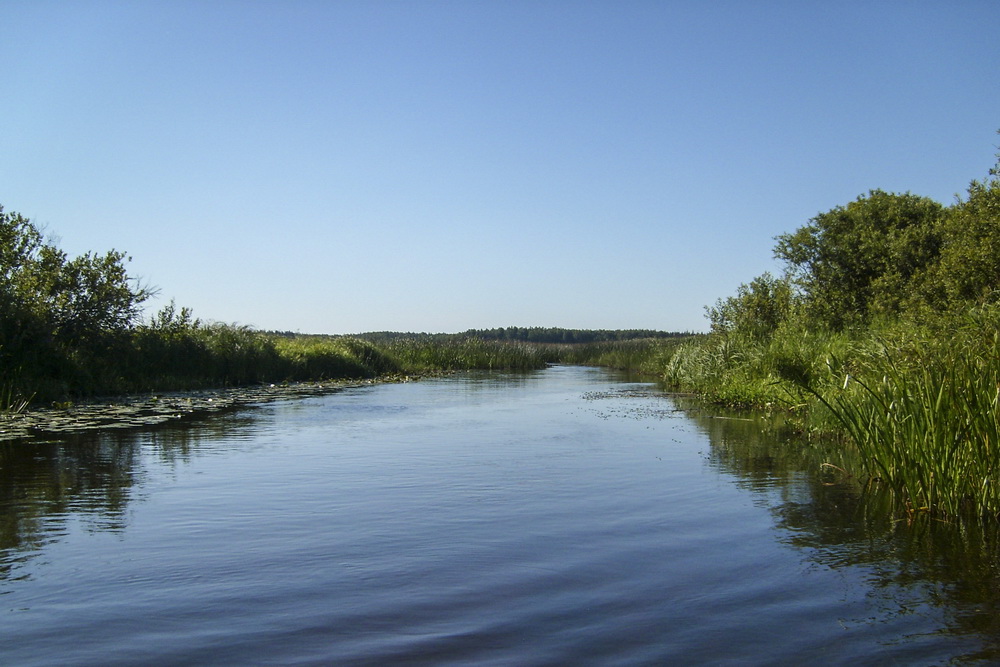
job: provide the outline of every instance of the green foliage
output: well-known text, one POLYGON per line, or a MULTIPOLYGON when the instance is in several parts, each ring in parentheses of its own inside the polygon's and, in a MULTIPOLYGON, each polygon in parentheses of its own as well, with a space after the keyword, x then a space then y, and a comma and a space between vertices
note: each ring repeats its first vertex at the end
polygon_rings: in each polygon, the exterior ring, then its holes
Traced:
MULTIPOLYGON (((447 343, 473 339, 488 341, 526 342, 540 344, 579 344, 659 338, 676 338, 691 335, 686 333, 635 329, 625 330, 600 330, 535 327, 508 327, 488 329, 470 329, 460 333, 421 333, 382 331, 357 334, 355 337, 381 344, 386 344, 404 341, 447 343)), ((287 336, 295 334, 282 333, 287 336)))
POLYGON ((942 245, 939 262, 928 269, 923 291, 932 307, 938 310, 959 310, 967 304, 978 304, 997 299, 997 292, 1000 288, 1000 173, 999 164, 990 171, 992 178, 986 181, 973 181, 968 188, 967 198, 950 208, 940 227, 942 245))
POLYGON ((18 213, 6 213, 0 205, 0 387, 14 397, 70 391, 80 382, 85 382, 100 365, 99 359, 118 349, 122 338, 136 322, 143 302, 151 295, 150 289, 140 286, 128 276, 124 264, 128 257, 114 249, 102 255, 87 253, 74 259, 44 240, 40 230, 18 213))
POLYGON ((749 283, 740 285, 735 296, 719 299, 714 307, 706 309, 713 333, 746 335, 756 339, 762 339, 774 333, 782 323, 786 322, 791 317, 795 305, 791 286, 788 280, 775 278, 769 273, 765 273, 749 283))
POLYGON ((558 355, 552 347, 521 343, 468 338, 443 342, 411 340, 397 341, 387 347, 387 352, 397 359, 403 368, 411 372, 422 372, 436 370, 519 370, 523 371, 544 368, 546 364, 558 360, 558 355))
POLYGON ((872 338, 874 344, 847 364, 831 355, 828 366, 844 380, 839 386, 818 388, 807 379, 796 379, 836 417, 859 451, 862 471, 874 484, 887 488, 910 514, 925 512, 944 517, 967 515, 1000 517, 1000 457, 996 448, 1000 447, 1000 307, 978 308, 951 322, 950 336, 942 337, 937 329, 899 328, 889 337, 872 338))
POLYGON ((589 365, 632 371, 651 376, 658 375, 660 370, 685 338, 672 337, 644 339, 604 341, 558 347, 558 360, 562 363, 589 365))
POLYGON ((287 365, 284 370, 285 380, 311 380, 349 378, 369 378, 402 371, 397 361, 373 343, 354 338, 335 338, 319 336, 273 338, 278 354, 287 365))
POLYGON ((661 338, 674 338, 689 335, 684 333, 647 330, 587 330, 537 327, 508 327, 484 330, 470 329, 460 335, 466 338, 474 338, 482 340, 497 340, 560 344, 579 344, 661 338))
POLYGON ((681 344, 660 369, 666 383, 733 406, 786 407, 798 414, 801 429, 838 433, 858 450, 856 475, 868 478, 870 488, 886 489, 909 514, 1000 516, 1000 426, 1000 162, 987 181, 972 181, 966 198, 946 208, 924 197, 874 190, 843 207, 818 215, 797 231, 777 237, 775 255, 787 263, 784 280, 765 274, 707 310, 713 332, 681 344))
POLYGON ((922 276, 929 266, 937 260, 941 244, 939 225, 944 209, 940 204, 924 197, 874 190, 843 207, 838 207, 814 217, 810 222, 793 233, 778 236, 774 255, 786 262, 791 279, 802 292, 810 321, 816 324, 836 328, 869 323, 873 315, 898 315, 906 305, 905 297, 917 276, 922 276))
POLYGON ((713 334, 683 342, 660 369, 660 375, 667 385, 679 390, 697 392, 714 402, 735 407, 777 409, 801 412, 807 409, 811 400, 798 385, 797 381, 804 380, 826 386, 835 380, 822 360, 829 354, 836 353, 848 356, 854 343, 847 334, 829 331, 812 331, 791 323, 786 323, 777 328, 770 337, 757 338, 742 336, 713 334))

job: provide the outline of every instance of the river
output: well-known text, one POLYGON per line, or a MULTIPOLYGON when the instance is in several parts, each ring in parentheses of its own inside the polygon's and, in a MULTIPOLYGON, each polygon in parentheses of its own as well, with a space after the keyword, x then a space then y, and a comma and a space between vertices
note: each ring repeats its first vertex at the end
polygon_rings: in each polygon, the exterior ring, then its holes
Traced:
POLYGON ((1000 570, 995 529, 924 522, 913 527, 864 501, 853 486, 820 467, 828 453, 804 441, 778 435, 760 421, 714 413, 603 369, 557 366, 529 374, 470 374, 366 387, 276 402, 164 427, 0 445, 0 665, 354 665, 975 664, 1000 660, 1000 570))

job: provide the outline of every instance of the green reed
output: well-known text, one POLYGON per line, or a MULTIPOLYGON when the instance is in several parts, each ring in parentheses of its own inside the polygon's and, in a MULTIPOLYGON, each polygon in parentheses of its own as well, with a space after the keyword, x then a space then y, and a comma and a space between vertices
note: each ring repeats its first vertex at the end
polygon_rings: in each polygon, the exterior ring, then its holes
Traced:
POLYGON ((530 370, 542 368, 558 359, 553 346, 519 342, 484 340, 476 338, 438 342, 415 340, 401 340, 393 342, 386 346, 386 353, 397 360, 402 369, 413 372, 421 372, 435 370, 530 370))
POLYGON ((821 399, 842 424, 859 451, 865 471, 874 482, 888 487, 911 514, 923 512, 940 516, 977 515, 1000 516, 1000 472, 998 412, 1000 405, 1000 336, 993 322, 978 321, 948 339, 921 337, 905 340, 883 341, 879 350, 859 362, 856 372, 845 376, 842 389, 821 399))
POLYGON ((639 339, 608 341, 558 346, 559 361, 564 363, 599 366, 621 370, 628 370, 655 376, 684 339, 678 337, 668 339, 639 339))
POLYGON ((369 378, 401 371, 398 361, 374 344, 355 338, 336 338, 317 336, 305 336, 292 338, 278 338, 274 340, 281 363, 282 379, 295 380, 310 380, 356 378, 369 378))
POLYGON ((809 363, 816 367, 816 358, 807 361, 788 359, 776 369, 781 377, 817 400, 859 451, 859 474, 868 478, 870 485, 887 491, 911 516, 923 513, 945 518, 962 515, 1000 516, 1000 490, 996 489, 1000 464, 997 456, 998 428, 997 411, 1000 398, 1000 340, 998 311, 981 309, 963 316, 953 315, 927 327, 904 323, 855 341, 849 350, 828 350, 823 374, 810 373, 809 363))
POLYGON ((827 387, 835 380, 823 362, 830 354, 848 350, 851 343, 846 335, 827 332, 812 332, 788 325, 767 337, 721 334, 696 337, 680 342, 670 355, 659 358, 658 373, 667 385, 679 390, 695 392, 715 403, 733 407, 779 409, 805 412, 815 399, 800 386, 804 379, 810 387, 827 387))

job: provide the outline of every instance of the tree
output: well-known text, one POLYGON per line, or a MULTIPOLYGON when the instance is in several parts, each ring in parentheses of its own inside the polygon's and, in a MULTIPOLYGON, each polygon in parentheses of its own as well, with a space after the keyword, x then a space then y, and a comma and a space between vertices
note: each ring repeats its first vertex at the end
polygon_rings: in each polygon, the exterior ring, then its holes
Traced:
POLYGON ((775 278, 769 273, 765 273, 746 284, 740 285, 735 296, 719 299, 714 307, 706 308, 712 331, 716 333, 732 333, 745 335, 758 340, 773 334, 780 324, 790 318, 793 307, 793 292, 788 280, 775 278))
POLYGON ((991 178, 984 181, 973 180, 968 189, 966 199, 958 202, 949 209, 940 226, 941 244, 940 262, 929 270, 924 290, 928 301, 937 309, 946 310, 997 299, 1000 288, 1000 158, 990 172, 991 178))
POLYGON ((816 216, 806 225, 792 233, 778 236, 774 256, 786 262, 790 279, 802 291, 807 316, 812 322, 836 328, 868 323, 875 314, 895 315, 905 308, 916 281, 939 256, 941 245, 939 225, 944 209, 936 201, 908 193, 900 194, 874 190, 843 207, 838 207, 816 216))
POLYGON ((128 259, 124 253, 112 250, 102 255, 90 253, 71 259, 65 253, 43 239, 41 232, 26 218, 17 213, 6 213, 0 205, 0 353, 10 359, 24 356, 28 347, 46 346, 72 348, 94 343, 108 334, 126 330, 136 322, 143 302, 151 296, 152 290, 140 285, 128 275, 124 264, 128 259))

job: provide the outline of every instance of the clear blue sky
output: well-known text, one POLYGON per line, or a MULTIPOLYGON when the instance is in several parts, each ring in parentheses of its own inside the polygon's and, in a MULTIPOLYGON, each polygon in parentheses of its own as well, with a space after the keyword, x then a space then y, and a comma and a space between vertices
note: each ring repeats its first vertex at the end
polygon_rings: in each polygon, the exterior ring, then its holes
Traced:
POLYGON ((704 330, 704 308, 764 271, 781 269, 772 258, 773 238, 874 188, 925 195, 947 204, 994 164, 1000 126, 1000 4, 994 0, 954 2, 582 1, 89 1, 3 0, 0 4, 0 204, 41 224, 70 255, 115 248, 131 255, 129 271, 161 289, 155 308, 172 298, 201 318, 304 333, 347 333, 378 330, 446 332, 503 326, 704 330))

